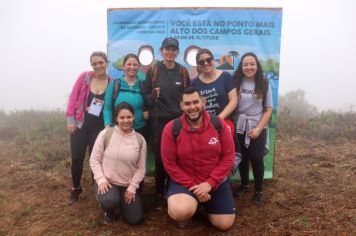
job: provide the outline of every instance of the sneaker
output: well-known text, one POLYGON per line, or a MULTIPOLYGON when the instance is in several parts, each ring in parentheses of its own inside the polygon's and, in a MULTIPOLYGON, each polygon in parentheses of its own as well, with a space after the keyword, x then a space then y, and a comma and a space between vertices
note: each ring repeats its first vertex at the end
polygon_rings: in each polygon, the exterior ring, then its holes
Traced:
POLYGON ((113 224, 115 220, 114 213, 109 212, 105 212, 104 215, 103 223, 106 225, 111 225, 113 224))
POLYGON ((184 229, 189 228, 191 226, 192 222, 192 220, 190 219, 182 221, 178 221, 178 227, 184 229))
POLYGON ((166 204, 166 200, 163 195, 160 194, 156 196, 154 200, 153 205, 154 209, 159 210, 163 209, 164 208, 166 204))
POLYGON ((255 192, 253 196, 252 201, 255 205, 260 205, 263 201, 263 197, 262 192, 255 192))
POLYGON ((79 196, 82 192, 82 190, 83 192, 82 187, 76 188, 73 187, 71 190, 69 201, 72 203, 77 202, 79 200, 79 196))
POLYGON ((249 185, 240 185, 240 187, 235 191, 234 192, 234 196, 241 196, 248 192, 249 192, 249 187, 250 189, 249 185))

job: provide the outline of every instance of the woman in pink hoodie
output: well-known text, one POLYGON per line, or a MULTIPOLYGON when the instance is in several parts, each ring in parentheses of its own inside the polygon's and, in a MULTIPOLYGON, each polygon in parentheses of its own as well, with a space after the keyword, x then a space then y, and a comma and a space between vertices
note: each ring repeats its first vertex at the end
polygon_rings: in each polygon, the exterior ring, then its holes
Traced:
POLYGON ((84 72, 80 74, 74 85, 70 94, 66 112, 67 122, 67 129, 70 135, 71 156, 72 160, 71 164, 72 179, 73 185, 72 187, 69 202, 77 202, 82 191, 81 180, 83 165, 87 148, 89 147, 89 155, 90 155, 96 138, 98 134, 104 127, 102 108, 104 104, 104 98, 108 82, 111 80, 107 73, 107 66, 108 60, 106 55, 104 52, 96 51, 90 55, 90 61, 93 71, 84 72))
POLYGON ((101 207, 105 212, 104 219, 104 224, 113 224, 115 217, 115 210, 120 207, 122 216, 124 221, 131 225, 136 225, 142 222, 143 216, 142 203, 140 193, 140 185, 145 175, 147 151, 146 143, 143 137, 132 128, 134 117, 134 108, 126 102, 122 102, 115 107, 114 114, 116 124, 113 128, 109 127, 99 133, 90 158, 90 166, 94 175, 95 182, 94 187, 95 195, 101 207))

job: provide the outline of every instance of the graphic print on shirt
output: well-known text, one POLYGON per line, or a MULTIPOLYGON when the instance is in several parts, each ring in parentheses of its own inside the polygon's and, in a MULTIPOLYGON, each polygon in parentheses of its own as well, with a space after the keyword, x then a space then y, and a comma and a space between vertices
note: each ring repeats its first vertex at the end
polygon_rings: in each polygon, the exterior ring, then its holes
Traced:
POLYGON ((213 145, 217 144, 219 141, 220 140, 216 137, 212 137, 209 141, 209 143, 207 144, 213 145))
POLYGON ((206 98, 206 104, 205 109, 208 113, 216 115, 216 110, 218 110, 219 106, 218 98, 218 94, 215 88, 214 87, 210 89, 205 89, 200 91, 201 95, 206 98))

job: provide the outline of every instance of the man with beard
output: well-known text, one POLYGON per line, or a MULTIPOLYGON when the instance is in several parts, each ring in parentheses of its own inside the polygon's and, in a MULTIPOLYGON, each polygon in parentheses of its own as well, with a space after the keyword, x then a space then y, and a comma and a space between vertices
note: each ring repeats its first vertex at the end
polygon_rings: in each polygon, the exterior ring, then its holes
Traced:
POLYGON ((188 87, 183 92, 182 98, 180 106, 184 114, 179 117, 181 126, 178 136, 175 136, 173 129, 175 120, 170 121, 163 129, 161 151, 163 164, 170 178, 167 194, 168 200, 168 214, 173 220, 178 221, 180 226, 187 226, 191 222, 191 218, 196 211, 199 203, 203 206, 208 215, 209 221, 216 227, 221 230, 227 230, 232 227, 235 219, 235 206, 229 181, 227 177, 233 165, 235 153, 233 140, 228 127, 220 117, 221 127, 221 132, 217 131, 211 121, 211 115, 204 110, 205 100, 196 88, 188 87))

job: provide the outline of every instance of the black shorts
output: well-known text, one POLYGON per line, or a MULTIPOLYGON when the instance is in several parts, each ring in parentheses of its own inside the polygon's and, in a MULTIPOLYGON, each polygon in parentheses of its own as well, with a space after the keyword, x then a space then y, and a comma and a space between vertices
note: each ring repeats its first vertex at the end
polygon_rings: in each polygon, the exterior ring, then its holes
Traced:
MULTIPOLYGON (((236 211, 235 205, 231 188, 230 183, 227 179, 214 191, 211 194, 211 200, 202 204, 205 210, 209 214, 234 214, 236 211)), ((182 193, 187 194, 191 196, 196 199, 195 195, 191 192, 185 187, 177 183, 170 179, 167 194, 167 198, 173 195, 182 193)))

